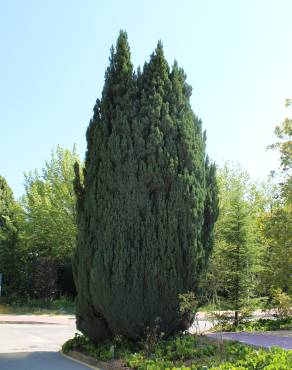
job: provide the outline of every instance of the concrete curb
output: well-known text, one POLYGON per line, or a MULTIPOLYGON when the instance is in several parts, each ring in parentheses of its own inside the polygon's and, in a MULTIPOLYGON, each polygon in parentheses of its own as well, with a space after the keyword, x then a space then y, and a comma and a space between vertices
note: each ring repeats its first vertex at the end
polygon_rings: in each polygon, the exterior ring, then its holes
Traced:
POLYGON ((105 362, 107 361, 101 361, 80 352, 72 350, 69 351, 69 352, 65 354, 62 352, 63 355, 83 364, 93 369, 98 370, 124 370, 128 369, 128 368, 124 366, 121 360, 115 359, 105 362))
POLYGON ((75 316, 73 315, 12 315, 0 314, 0 323, 19 324, 25 323, 28 324, 35 324, 33 323, 41 324, 46 323, 44 324, 69 325, 75 325, 75 316))
POLYGON ((53 322, 52 323, 48 322, 38 321, 8 321, 0 320, 0 325, 11 324, 20 324, 25 325, 23 324, 36 325, 62 325, 61 323, 57 323, 53 322))
POLYGON ((80 364, 87 367, 91 369, 98 370, 104 370, 100 368, 99 367, 93 366, 94 365, 89 363, 95 360, 90 357, 75 351, 69 351, 66 355, 62 350, 58 352, 60 353, 60 355, 70 360, 80 364))

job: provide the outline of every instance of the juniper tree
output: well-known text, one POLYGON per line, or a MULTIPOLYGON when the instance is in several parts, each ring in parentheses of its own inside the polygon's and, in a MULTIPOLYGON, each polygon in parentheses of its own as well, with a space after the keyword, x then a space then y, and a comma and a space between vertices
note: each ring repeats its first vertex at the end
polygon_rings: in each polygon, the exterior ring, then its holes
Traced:
POLYGON ((80 181, 79 167, 75 166, 75 190, 77 197, 78 225, 78 239, 74 262, 75 278, 78 292, 77 305, 77 328, 97 343, 113 335, 121 334, 134 339, 141 337, 147 327, 152 327, 158 319, 161 331, 168 335, 183 327, 179 310, 179 295, 196 290, 211 249, 213 226, 218 213, 214 167, 206 161, 204 136, 200 121, 192 111, 189 100, 192 89, 187 85, 185 73, 175 64, 171 71, 164 56, 161 41, 141 72, 134 73, 130 58, 130 52, 126 33, 121 31, 115 49, 111 50, 110 64, 105 75, 105 81, 101 101, 97 100, 87 133, 87 149, 84 173, 84 185, 80 181))

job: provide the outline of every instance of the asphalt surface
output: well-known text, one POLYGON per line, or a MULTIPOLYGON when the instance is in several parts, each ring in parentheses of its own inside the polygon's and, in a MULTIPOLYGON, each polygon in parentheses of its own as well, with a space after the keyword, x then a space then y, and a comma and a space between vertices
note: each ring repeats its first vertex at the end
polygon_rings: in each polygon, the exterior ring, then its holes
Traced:
POLYGON ((32 352, 39 351, 59 351, 63 343, 67 340, 73 337, 76 331, 75 325, 41 324, 0 324, 0 353, 32 352))
POLYGON ((73 337, 76 331, 75 325, 75 321, 70 318, 62 320, 57 317, 26 317, 28 318, 18 317, 18 321, 2 317, 0 321, 0 370, 88 370, 89 368, 70 359, 63 357, 59 352, 63 343, 67 340, 73 337), (7 324, 7 322, 15 322, 12 324, 7 324), (29 322, 23 323, 25 319, 29 322))
POLYGON ((277 346, 288 350, 292 350, 292 342, 291 331, 287 331, 287 333, 283 332, 279 335, 275 335, 268 333, 246 333, 242 332, 232 333, 216 333, 208 334, 208 337, 213 338, 227 340, 234 340, 251 345, 258 347, 270 348, 274 346, 277 346))
POLYGON ((89 368, 71 360, 64 357, 58 352, 33 352, 31 353, 16 353, 0 354, 0 370, 88 370, 89 368))

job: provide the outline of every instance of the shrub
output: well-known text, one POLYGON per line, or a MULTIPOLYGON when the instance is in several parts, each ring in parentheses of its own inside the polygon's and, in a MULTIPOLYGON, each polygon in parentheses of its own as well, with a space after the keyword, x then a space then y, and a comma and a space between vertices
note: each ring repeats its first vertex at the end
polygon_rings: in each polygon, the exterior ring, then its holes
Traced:
POLYGON ((276 316, 280 318, 287 318, 291 316, 292 314, 292 298, 291 296, 284 292, 279 288, 272 290, 272 304, 276 311, 276 316))

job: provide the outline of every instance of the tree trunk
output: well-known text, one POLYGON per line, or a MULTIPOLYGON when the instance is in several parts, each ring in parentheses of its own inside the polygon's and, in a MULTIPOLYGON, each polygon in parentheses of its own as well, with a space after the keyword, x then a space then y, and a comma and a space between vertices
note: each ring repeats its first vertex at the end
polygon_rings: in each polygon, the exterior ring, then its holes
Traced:
POLYGON ((239 311, 237 310, 235 310, 234 321, 234 325, 237 327, 239 323, 239 311))

